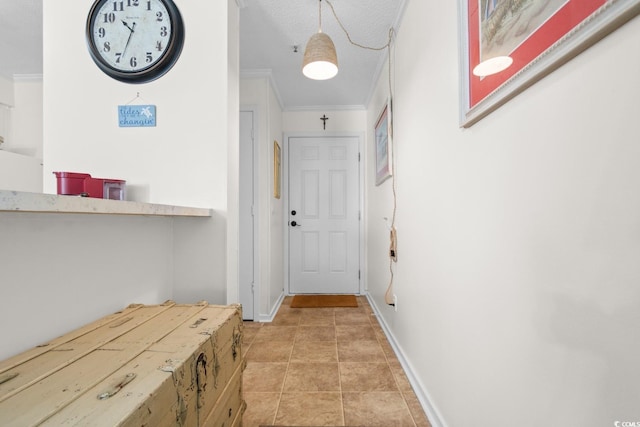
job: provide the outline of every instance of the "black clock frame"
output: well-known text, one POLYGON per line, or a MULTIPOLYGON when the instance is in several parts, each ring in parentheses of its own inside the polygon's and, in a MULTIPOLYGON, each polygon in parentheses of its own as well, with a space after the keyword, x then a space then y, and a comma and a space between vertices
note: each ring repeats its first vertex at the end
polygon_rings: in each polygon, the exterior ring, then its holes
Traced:
POLYGON ((97 12, 104 4, 115 0, 96 0, 93 4, 89 12, 86 25, 86 40, 91 58, 102 71, 109 76, 121 82, 136 84, 145 83, 158 79, 169 71, 174 65, 181 54, 184 43, 184 25, 182 17, 178 8, 172 0, 160 0, 166 8, 169 15, 172 29, 170 38, 168 42, 167 48, 158 61, 148 67, 135 71, 124 71, 115 68, 103 60, 93 39, 93 26, 98 15, 97 12))

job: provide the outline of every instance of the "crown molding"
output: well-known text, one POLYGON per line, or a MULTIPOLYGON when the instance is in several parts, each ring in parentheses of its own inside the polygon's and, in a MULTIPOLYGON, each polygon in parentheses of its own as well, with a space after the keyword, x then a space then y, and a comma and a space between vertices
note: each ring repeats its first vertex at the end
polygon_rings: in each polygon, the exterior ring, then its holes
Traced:
POLYGON ((316 106, 291 106, 284 109, 283 111, 288 112, 295 112, 318 111, 362 111, 367 109, 364 105, 318 105, 316 106))
POLYGON ((245 69, 240 71, 240 78, 265 78, 268 80, 271 87, 275 95, 277 101, 281 109, 284 110, 284 105, 273 75, 272 69, 245 69))

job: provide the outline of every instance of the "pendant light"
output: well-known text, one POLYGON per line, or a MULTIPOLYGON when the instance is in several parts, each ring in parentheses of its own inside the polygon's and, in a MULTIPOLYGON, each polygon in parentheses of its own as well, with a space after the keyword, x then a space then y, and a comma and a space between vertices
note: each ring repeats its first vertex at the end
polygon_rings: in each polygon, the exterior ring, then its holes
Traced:
POLYGON ((514 60, 509 56, 497 56, 486 60, 476 65, 472 71, 473 74, 479 77, 484 77, 498 73, 503 71, 510 67, 514 60))
POLYGON ((330 37, 322 32, 322 0, 319 0, 319 29, 317 33, 311 36, 306 46, 303 60, 302 71, 305 76, 311 79, 318 80, 327 80, 336 76, 338 72, 338 67, 337 56, 334 44, 330 37))

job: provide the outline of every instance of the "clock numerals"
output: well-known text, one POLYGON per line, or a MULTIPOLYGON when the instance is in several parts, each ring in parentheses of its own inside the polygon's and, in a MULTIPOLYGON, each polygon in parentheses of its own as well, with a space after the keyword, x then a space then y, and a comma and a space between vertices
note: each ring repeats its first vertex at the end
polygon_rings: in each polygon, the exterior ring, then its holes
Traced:
POLYGON ((160 51, 159 52, 163 51, 164 47, 163 49, 162 41, 157 41, 156 44, 156 50, 160 51))
MULTIPOLYGON (((123 60, 123 54, 119 52, 114 54, 116 59, 114 63, 119 64, 123 63, 122 58, 123 60)), ((137 67, 138 63, 137 58, 135 57, 130 57, 129 60, 129 65, 133 68, 137 67)), ((146 58, 146 62, 150 62, 152 61, 152 57, 148 56, 146 58)))
POLYGON ((97 32, 99 38, 104 38, 106 34, 106 29, 105 31, 104 27, 100 27, 97 32))
MULTIPOLYGON (((138 61, 137 59, 134 55, 133 57, 129 58, 129 66, 134 69, 138 66, 138 61)), ((121 59, 123 59, 122 53, 116 53, 115 56, 116 58, 115 63, 118 64, 122 63, 121 59)), ((148 63, 152 61, 152 57, 149 55, 147 55, 146 60, 148 63)))
POLYGON ((156 21, 158 22, 162 22, 164 18, 163 12, 159 11, 157 12, 156 13, 156 21))
POLYGON ((145 61, 148 63, 151 63, 153 60, 152 52, 146 52, 146 57, 145 61))
POLYGON ((103 23, 113 23, 116 21, 116 17, 115 13, 112 12, 108 13, 103 13, 104 19, 103 23))
POLYGON ((109 42, 104 42, 103 45, 103 52, 107 53, 111 51, 111 47, 109 42))
MULTIPOLYGON (((124 11, 125 3, 124 1, 114 1, 113 4, 113 8, 114 12, 124 11)), ((139 0, 127 0, 126 2, 126 6, 127 8, 134 7, 138 7, 139 5, 139 0)))

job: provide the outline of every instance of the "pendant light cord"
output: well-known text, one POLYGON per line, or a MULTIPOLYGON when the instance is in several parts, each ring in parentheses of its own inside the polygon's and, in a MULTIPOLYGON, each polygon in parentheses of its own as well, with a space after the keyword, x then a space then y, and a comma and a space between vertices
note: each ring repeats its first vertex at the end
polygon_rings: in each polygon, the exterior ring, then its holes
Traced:
POLYGON ((377 51, 383 50, 389 47, 391 43, 392 39, 393 29, 390 27, 388 41, 384 46, 378 47, 373 47, 362 45, 353 41, 349 33, 346 29, 337 15, 333 5, 329 0, 325 0, 330 7, 335 18, 341 28, 346 35, 350 43, 355 46, 365 49, 377 51))
POLYGON ((349 42, 353 45, 363 49, 378 51, 387 49, 388 57, 388 79, 389 101, 389 126, 388 130, 390 139, 392 156, 391 154, 392 170, 391 177, 392 181, 393 203, 393 207, 392 218, 390 228, 390 238, 393 248, 393 253, 389 252, 389 263, 390 279, 388 287, 385 294, 385 302, 389 305, 395 305, 395 301, 392 294, 393 288, 394 274, 393 263, 397 261, 397 239, 395 226, 397 206, 396 177, 395 158, 393 127, 394 123, 393 118, 393 102, 392 79, 392 57, 391 46, 394 33, 393 26, 389 30, 387 43, 380 47, 376 47, 366 46, 353 41, 349 33, 341 21, 338 17, 333 5, 329 0, 325 0, 332 10, 333 15, 346 36, 349 42))

